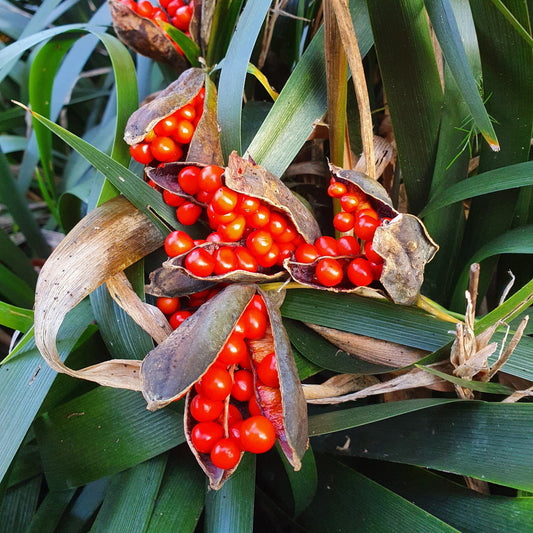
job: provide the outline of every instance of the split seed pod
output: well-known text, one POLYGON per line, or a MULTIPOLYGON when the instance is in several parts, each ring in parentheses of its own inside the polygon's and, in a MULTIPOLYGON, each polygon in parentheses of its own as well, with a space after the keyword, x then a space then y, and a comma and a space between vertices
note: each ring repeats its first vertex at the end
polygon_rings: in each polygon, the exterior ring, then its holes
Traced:
MULTIPOLYGON (((240 157, 236 152, 231 152, 228 165, 221 178, 224 185, 235 192, 259 199, 271 209, 281 213, 289 219, 306 242, 314 242, 321 234, 317 222, 309 211, 292 193, 281 180, 264 168, 240 157)), ((187 253, 167 261, 151 275, 151 284, 147 288, 147 293, 159 296, 173 296, 183 291, 181 287, 189 282, 181 279, 185 276, 195 277, 184 268, 184 260, 187 253), (172 292, 164 292, 163 286, 172 292)), ((182 190, 178 182, 178 174, 184 166, 191 165, 201 167, 206 165, 188 162, 184 163, 179 162, 167 164, 158 168, 147 168, 147 176, 159 186, 192 202, 207 207, 182 190)), ((271 281, 285 277, 287 272, 277 266, 267 269, 259 269, 257 273, 238 270, 221 275, 216 275, 200 278, 205 281, 218 282, 236 281, 241 282, 258 282, 271 281)), ((211 253, 223 246, 233 247, 243 243, 207 243, 198 246, 205 248, 211 253)))
POLYGON ((392 219, 377 227, 372 242, 372 249, 383 258, 383 270, 379 280, 381 287, 356 287, 344 280, 339 286, 326 288, 313 281, 316 264, 320 259, 308 264, 287 260, 284 264, 295 280, 307 286, 338 292, 352 292, 364 295, 386 294, 397 304, 410 305, 416 303, 422 283, 425 264, 433 258, 439 246, 432 240, 422 222, 415 216, 408 214, 401 214, 392 207, 392 203, 385 190, 378 182, 359 172, 341 169, 330 164, 330 170, 335 180, 345 185, 348 192, 362 192, 366 194, 368 201, 379 217, 392 219))
MULTIPOLYGON (((264 415, 271 420, 276 431, 276 435, 289 461, 297 471, 301 466, 301 458, 307 447, 308 440, 306 403, 292 354, 288 337, 283 327, 279 310, 279 303, 253 285, 232 284, 203 305, 163 342, 146 356, 141 368, 141 381, 143 394, 151 411, 162 408, 191 390, 193 386, 212 366, 254 295, 258 292, 264 300, 267 309, 269 325, 263 341, 250 341, 249 346, 252 353, 265 351, 274 352, 280 381, 279 395, 276 399, 266 391, 257 389, 256 395, 264 415)), ((223 470, 213 465, 209 455, 197 452, 191 442, 190 435, 195 423, 189 411, 189 405, 195 393, 190 391, 187 398, 184 419, 186 436, 192 451, 208 477, 212 488, 218 489, 235 469, 223 470)), ((227 429, 227 417, 224 423, 227 429)))
POLYGON ((186 69, 188 64, 187 60, 182 55, 178 53, 173 43, 163 30, 153 21, 136 13, 123 3, 118 0, 108 0, 110 7, 114 29, 116 34, 123 43, 141 55, 154 59, 156 61, 166 64, 179 73, 186 69))
POLYGON ((222 165, 223 161, 220 145, 217 118, 217 98, 216 89, 210 78, 201 68, 189 68, 181 74, 179 78, 138 109, 130 116, 125 129, 124 139, 127 144, 132 145, 142 142, 149 133, 159 121, 169 116, 192 100, 204 86, 206 91, 203 112, 190 143, 187 159, 209 164, 222 165))

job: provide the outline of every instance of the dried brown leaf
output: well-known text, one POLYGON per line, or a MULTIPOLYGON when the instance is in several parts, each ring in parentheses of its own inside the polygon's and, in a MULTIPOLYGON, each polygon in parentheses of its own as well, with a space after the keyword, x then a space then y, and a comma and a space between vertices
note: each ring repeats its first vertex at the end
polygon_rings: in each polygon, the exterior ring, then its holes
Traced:
POLYGON ((76 377, 96 382, 102 385, 136 390, 140 390, 139 361, 123 360, 108 361, 77 371, 72 370, 65 366, 58 355, 56 344, 57 333, 66 314, 95 289, 112 276, 120 272, 163 244, 165 238, 149 219, 123 197, 115 197, 90 213, 80 221, 53 252, 41 270, 36 289, 34 333, 36 345, 47 362, 54 370, 76 377))
POLYGON ((422 359, 428 352, 407 346, 394 343, 321 326, 310 323, 306 325, 321 335, 333 344, 342 350, 356 357, 373 363, 397 368, 410 365, 422 359))

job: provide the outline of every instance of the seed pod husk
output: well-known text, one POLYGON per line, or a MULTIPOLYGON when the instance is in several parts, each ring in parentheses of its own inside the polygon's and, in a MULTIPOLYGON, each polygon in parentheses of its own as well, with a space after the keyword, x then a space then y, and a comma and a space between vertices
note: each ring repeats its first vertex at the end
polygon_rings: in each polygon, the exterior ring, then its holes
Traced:
MULTIPOLYGON (((201 453, 196 450, 191 439, 191 433, 193 428, 197 422, 194 419, 190 413, 190 405, 192 400, 196 394, 194 388, 188 392, 186 396, 184 416, 184 431, 188 445, 200 466, 208 478, 211 490, 219 490, 225 482, 233 473, 238 467, 240 460, 232 469, 222 469, 214 465, 211 460, 209 453, 201 453)), ((227 423, 226 410, 225 412, 225 426, 227 423)), ((239 456, 242 458, 244 452, 239 456)))
POLYGON ((301 467, 301 460, 308 446, 308 431, 306 402, 291 348, 290 341, 283 325, 279 308, 280 302, 276 295, 272 298, 260 289, 257 290, 265 302, 269 319, 269 325, 265 339, 248 341, 252 354, 252 365, 254 351, 269 353, 274 350, 280 385, 279 390, 262 384, 256 378, 256 396, 263 413, 273 424, 276 431, 276 435, 282 449, 289 462, 297 472, 301 467))
POLYGON ((239 318, 255 293, 255 285, 233 285, 227 287, 203 305, 180 325, 167 339, 146 355, 141 368, 141 380, 142 390, 149 410, 157 410, 184 395, 193 384, 200 379, 214 361, 233 330, 239 318))
POLYGON ((261 200, 275 209, 287 215, 303 238, 309 243, 313 243, 322 235, 317 222, 310 212, 280 179, 265 168, 241 157, 235 151, 230 154, 227 167, 224 175, 225 185, 235 191, 261 200))
POLYGON ((203 70, 196 68, 189 68, 180 75, 178 79, 169 85, 154 98, 143 105, 132 114, 128 120, 125 130, 124 139, 127 144, 133 145, 143 141, 146 136, 160 120, 170 115, 191 101, 198 93, 205 83, 206 75, 203 70))
POLYGON ((150 274, 151 283, 146 288, 147 293, 155 296, 172 294, 181 296, 194 293, 219 283, 229 282, 254 283, 273 281, 287 277, 286 271, 273 267, 268 269, 259 267, 257 272, 238 270, 219 275, 213 275, 205 277, 198 277, 191 273, 185 266, 185 259, 192 250, 202 248, 213 254, 219 247, 235 247, 243 245, 235 242, 225 243, 217 243, 207 242, 198 245, 186 253, 169 259, 163 263, 161 267, 150 274))
MULTIPOLYGON (((384 259, 383 270, 379 282, 373 282, 369 287, 354 287, 346 278, 336 287, 325 287, 314 280, 315 267, 321 258, 306 264, 286 259, 284 266, 295 280, 310 287, 336 292, 346 292, 369 296, 388 296, 397 304, 410 305, 416 302, 422 283, 425 264, 433 258, 438 248, 419 219, 413 215, 401 214, 392 207, 392 203, 385 190, 378 182, 359 172, 341 169, 330 164, 330 171, 335 179, 347 186, 348 191, 361 191, 366 194, 368 201, 380 218, 389 218, 391 221, 385 221, 376 230, 372 243, 373 250, 384 259)), ((347 259, 343 256, 336 259, 347 259)))
POLYGON ((179 73, 186 69, 188 64, 187 59, 178 53, 169 37, 166 34, 155 22, 139 15, 118 0, 108 0, 111 12, 113 25, 116 34, 123 43, 141 55, 152 58, 156 61, 166 64, 179 73))

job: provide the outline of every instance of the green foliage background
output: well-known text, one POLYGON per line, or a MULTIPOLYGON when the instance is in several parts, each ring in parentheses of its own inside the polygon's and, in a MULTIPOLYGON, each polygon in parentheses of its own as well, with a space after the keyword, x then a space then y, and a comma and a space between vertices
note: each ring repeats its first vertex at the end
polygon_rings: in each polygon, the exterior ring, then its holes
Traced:
MULTIPOLYGON (((66 232, 101 201, 120 191, 141 210, 149 202, 169 225, 180 226, 156 192, 135 177, 141 174, 122 139, 126 120, 147 95, 166 86, 176 76, 170 70, 128 50, 113 34, 108 4, 53 0, 20 2, 0 0, 0 322, 5 355, 15 330, 19 340, 0 370, 0 531, 22 531, 207 531, 529 531, 533 522, 533 406, 529 400, 502 404, 502 388, 488 387, 476 401, 459 401, 451 394, 384 402, 382 396, 345 405, 309 407, 311 444, 301 471, 295 474, 275 450, 256 458, 247 455, 234 476, 217 492, 207 490, 204 477, 184 443, 181 403, 155 413, 148 412, 140 394, 82 383, 51 371, 36 350, 32 335, 35 265, 50 254, 53 232, 66 232), (465 487, 463 475, 489 482, 490 494, 478 494, 465 487), (32 123, 15 99, 45 118, 32 123)), ((409 212, 419 214, 441 249, 426 271, 422 293, 453 312, 462 313, 470 263, 482 261, 480 298, 491 312, 478 322, 479 331, 517 309, 509 320, 512 331, 532 300, 533 166, 530 156, 533 109, 532 4, 517 0, 400 0, 385 6, 378 0, 349 0, 352 19, 365 65, 371 102, 388 106, 399 160, 392 190, 395 201, 401 182, 409 212), (498 304, 511 268, 516 280, 506 303, 498 304), (431 40, 430 23, 441 51, 436 53, 431 40)), ((206 55, 218 87, 221 142, 225 155, 237 148, 279 176, 310 151, 308 137, 327 109, 323 29, 316 24, 321 2, 291 1, 283 9, 300 18, 279 17, 264 72, 281 96, 272 104, 255 80, 246 74, 249 61, 256 62, 270 1, 219 0, 211 42, 206 55)), ((431 354, 421 364, 449 357, 452 325, 420 310, 364 298, 305 290, 290 290, 282 308, 302 380, 319 382, 338 372, 376 374, 380 371, 354 358, 334 358, 337 349, 325 340, 318 350, 316 335, 301 323, 309 322, 425 350, 431 354)), ((69 314, 57 340, 60 355, 76 368, 114 357, 142 359, 153 343, 102 290, 98 290, 69 314)), ((505 368, 506 384, 526 389, 533 382, 533 331, 530 327, 505 368)), ((295 191, 303 191, 319 214, 328 213, 325 177, 306 184, 287 176, 295 191)), ((145 268, 139 263, 130 275, 142 286, 145 268)), ((348 112, 349 132, 359 131, 357 113, 348 112)), ((327 156, 327 142, 313 144, 327 156)), ((352 135, 353 151, 360 152, 356 135, 352 135)), ((376 131, 383 115, 374 113, 376 131)))

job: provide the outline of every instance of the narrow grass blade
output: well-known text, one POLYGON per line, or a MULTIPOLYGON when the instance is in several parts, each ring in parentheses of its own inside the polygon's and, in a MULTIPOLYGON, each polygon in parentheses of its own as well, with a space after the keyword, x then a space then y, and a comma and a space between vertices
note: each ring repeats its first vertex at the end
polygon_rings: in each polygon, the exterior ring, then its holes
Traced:
MULTIPOLYGON (((267 117, 251 143, 246 150, 255 161, 265 167, 276 175, 281 176, 292 161, 312 132, 315 125, 325 114, 327 105, 327 93, 325 73, 323 29, 320 29, 315 36, 292 73, 267 117)), ((366 55, 372 44, 372 33, 369 22, 366 2, 358 0, 350 2, 350 9, 362 57, 366 55)))
POLYGON ((170 455, 158 495, 155 503, 155 507, 146 533, 155 533, 177 531, 181 533, 194 533, 204 506, 205 478, 203 473, 194 462, 187 446, 183 445, 178 448, 170 455))
POLYGON ((49 485, 55 490, 62 490, 80 485, 125 470, 160 454, 184 441, 182 410, 166 409, 152 413, 147 411, 145 402, 139 393, 125 390, 100 387, 54 409, 37 420, 35 428, 43 462, 43 466, 49 485))
POLYGON ((436 154, 442 103, 442 91, 424 7, 423 0, 405 0, 394 2, 383 9, 383 3, 378 0, 369 0, 368 5, 379 65, 392 121, 402 175, 407 194, 409 211, 414 213, 419 212, 426 203, 430 188, 436 154))
POLYGON ((10 170, 8 162, 4 154, 0 151, 0 175, 2 175, 0 182, 0 202, 4 204, 28 241, 28 243, 36 255, 44 258, 48 256, 49 252, 49 247, 45 241, 23 195, 18 191, 15 180, 10 170))
POLYGON ((476 381, 471 381, 459 378, 427 366, 416 364, 415 367, 423 370, 429 373, 452 383, 471 390, 492 394, 509 395, 513 392, 509 387, 496 383, 476 381))
POLYGON ((218 0, 216 4, 213 16, 210 36, 206 54, 206 62, 208 66, 213 66, 225 56, 244 0, 218 0))
POLYGON ((234 35, 229 45, 221 71, 218 92, 218 119, 221 129, 220 141, 225 161, 234 149, 241 155, 241 121, 243 92, 246 73, 253 48, 267 12, 270 6, 270 0, 250 0, 246 5, 241 15, 234 35))
POLYGON ((485 172, 476 176, 460 182, 445 189, 435 193, 432 200, 424 207, 419 216, 424 217, 431 212, 459 201, 495 192, 533 185, 533 162, 524 162, 485 172))
POLYGON ((432 409, 443 404, 459 401, 452 399, 420 399, 391 402, 384 404, 362 406, 345 409, 322 414, 315 414, 309 417, 309 435, 312 437, 332 433, 370 424, 409 413, 427 409, 432 409))
POLYGON ((319 458, 319 482, 316 497, 302 517, 302 522, 310 533, 329 531, 358 532, 416 531, 433 532, 458 532, 454 528, 405 499, 352 469, 330 458, 319 458))
MULTIPOLYGON (((0 366, 0 381, 2 385, 0 392, 0 454, 0 479, 3 478, 12 460, 35 417, 57 374, 45 364, 32 339, 30 340, 18 354, 24 353, 24 357, 15 359, 0 366)), ((92 321, 93 317, 88 304, 84 302, 69 314, 60 332, 57 345, 62 359, 66 358, 75 345, 77 340, 92 321)))
POLYGON ((70 503, 76 491, 72 489, 64 491, 48 492, 40 504, 34 516, 28 529, 28 533, 41 533, 45 531, 54 531, 67 507, 70 503))
POLYGON ((38 476, 30 480, 20 484, 7 491, 1 502, 0 509, 0 518, 3 530, 12 533, 26 533, 31 522, 37 506, 42 480, 42 476, 38 476))
POLYGON ((309 506, 315 495, 317 488, 317 469, 314 455, 311 447, 308 448, 302 459, 302 467, 299 471, 295 472, 278 445, 277 450, 281 459, 290 483, 294 502, 294 510, 293 514, 296 518, 309 506))
POLYGON ((198 45, 191 39, 171 24, 162 21, 162 29, 170 36, 173 41, 179 45, 192 67, 199 67, 200 65, 198 59, 201 55, 201 51, 198 45))
POLYGON ((220 490, 207 492, 205 503, 205 522, 204 533, 251 533, 253 529, 253 521, 255 474, 255 455, 246 452, 243 457, 236 472, 224 484, 220 490))
POLYGON ((525 403, 506 404, 471 401, 455 401, 447 404, 403 415, 317 439, 313 441, 314 450, 337 453, 336 446, 342 446, 350 437, 350 446, 343 453, 355 456, 410 464, 463 475, 518 489, 529 490, 533 489, 533 457, 530 450, 533 445, 533 413, 530 405, 525 403))
POLYGON ((163 202, 162 196, 134 174, 128 169, 82 139, 38 114, 32 113, 34 117, 46 126, 85 158, 98 170, 142 212, 151 218, 155 225, 160 229, 163 234, 167 233, 167 224, 171 226, 176 224, 174 209, 163 202), (155 216, 154 211, 161 217, 155 216), (161 220, 162 218, 166 223, 165 225, 161 220))
MULTIPOLYGON (((481 148, 479 166, 480 173, 527 161, 530 149, 531 125, 533 118, 533 99, 529 98, 533 91, 533 57, 531 49, 509 24, 491 2, 472 0, 470 4, 475 21, 483 69, 483 87, 485 96, 489 97, 486 103, 487 111, 497 121, 494 126, 502 148, 499 153, 494 153, 484 143, 481 148)), ((458 267, 455 273, 455 280, 468 265, 468 261, 478 249, 510 229, 520 192, 517 188, 484 195, 474 198, 471 203, 463 241, 458 256, 458 267)), ((494 257, 486 261, 480 277, 478 302, 484 296, 498 258, 494 257)), ((525 3, 519 0, 509 0, 505 4, 522 24, 529 25, 529 10, 525 3)))
POLYGON ((116 532, 141 533, 145 532, 153 510, 155 501, 165 469, 167 461, 166 455, 161 455, 115 475, 111 479, 104 500, 93 525, 90 531, 94 533, 111 531, 116 532))
POLYGON ((448 66, 452 73, 462 95, 467 104, 473 119, 483 136, 493 151, 499 151, 500 147, 495 132, 488 114, 485 108, 477 85, 470 68, 456 20, 449 0, 425 1, 425 6, 448 66))
POLYGON ((12 272, 0 263, 0 294, 2 295, 12 303, 21 307, 31 308, 34 300, 34 290, 12 272))
POLYGON ((465 533, 500 533, 508 529, 512 518, 512 528, 516 531, 527 531, 533 521, 533 501, 531 497, 517 497, 497 495, 483 495, 443 476, 436 474, 425 469, 396 464, 386 463, 383 468, 373 468, 371 473, 365 467, 365 473, 391 490, 465 533))
POLYGON ((16 330, 24 332, 24 333, 30 329, 33 323, 33 311, 26 309, 10 305, 0 301, 0 325, 16 330))

